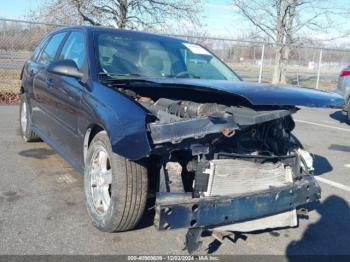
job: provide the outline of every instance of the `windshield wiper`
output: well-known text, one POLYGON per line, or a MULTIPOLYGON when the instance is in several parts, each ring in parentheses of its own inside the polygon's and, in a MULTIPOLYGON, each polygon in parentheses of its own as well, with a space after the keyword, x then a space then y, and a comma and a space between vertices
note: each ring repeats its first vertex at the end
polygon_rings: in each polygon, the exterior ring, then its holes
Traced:
POLYGON ((167 78, 171 78, 182 79, 200 79, 200 76, 190 74, 191 77, 183 77, 176 75, 166 75, 167 78))
POLYGON ((100 71, 99 76, 106 77, 108 77, 103 79, 104 80, 112 80, 112 81, 120 79, 121 80, 126 80, 130 77, 134 78, 135 77, 143 77, 140 74, 136 73, 123 73, 125 74, 119 73, 109 73, 101 72, 100 71))
POLYGON ((108 86, 116 88, 128 86, 138 86, 139 84, 146 85, 144 84, 155 85, 159 85, 159 83, 154 82, 150 80, 143 78, 144 77, 138 74, 127 73, 129 74, 108 73, 101 72, 99 75, 104 77, 100 77, 100 82, 108 86))

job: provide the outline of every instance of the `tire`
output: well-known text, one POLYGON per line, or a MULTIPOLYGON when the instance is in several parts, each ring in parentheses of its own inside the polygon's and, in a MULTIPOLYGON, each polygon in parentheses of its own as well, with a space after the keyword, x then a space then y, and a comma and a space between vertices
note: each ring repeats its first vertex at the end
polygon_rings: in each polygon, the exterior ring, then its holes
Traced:
POLYGON ((40 141, 40 137, 33 131, 32 130, 32 124, 31 120, 30 109, 26 99, 25 94, 21 94, 20 105, 19 118, 20 126, 20 130, 22 139, 26 142, 35 142, 40 141))
POLYGON ((143 166, 137 163, 125 159, 113 153, 107 133, 101 130, 93 139, 88 149, 85 165, 84 184, 87 208, 92 221, 93 225, 103 232, 117 232, 131 230, 137 225, 144 211, 147 198, 148 178, 147 169, 143 166), (105 159, 107 153, 107 158, 105 159))

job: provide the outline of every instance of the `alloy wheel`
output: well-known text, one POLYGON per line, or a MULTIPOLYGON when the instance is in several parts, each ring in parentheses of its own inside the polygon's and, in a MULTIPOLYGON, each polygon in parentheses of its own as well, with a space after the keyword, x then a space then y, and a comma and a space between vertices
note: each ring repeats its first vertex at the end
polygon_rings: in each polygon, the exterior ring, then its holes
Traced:
POLYGON ((96 148, 93 154, 92 158, 89 173, 90 171, 90 185, 93 202, 93 204, 98 214, 102 215, 106 213, 110 205, 111 201, 111 193, 112 175, 112 171, 110 163, 109 155, 104 147, 99 145, 96 148))

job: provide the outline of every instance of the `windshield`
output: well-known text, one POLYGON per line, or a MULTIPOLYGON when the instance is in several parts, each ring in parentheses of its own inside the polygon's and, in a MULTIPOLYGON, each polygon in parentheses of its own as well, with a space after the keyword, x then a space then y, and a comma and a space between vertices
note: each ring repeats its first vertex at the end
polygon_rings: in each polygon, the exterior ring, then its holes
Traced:
POLYGON ((124 36, 117 33, 103 32, 95 35, 96 54, 98 63, 98 73, 100 77, 109 77, 113 78, 124 77, 153 77, 176 78, 190 78, 220 80, 240 80, 238 76, 222 62, 212 54, 201 46, 174 39, 148 36, 124 36))

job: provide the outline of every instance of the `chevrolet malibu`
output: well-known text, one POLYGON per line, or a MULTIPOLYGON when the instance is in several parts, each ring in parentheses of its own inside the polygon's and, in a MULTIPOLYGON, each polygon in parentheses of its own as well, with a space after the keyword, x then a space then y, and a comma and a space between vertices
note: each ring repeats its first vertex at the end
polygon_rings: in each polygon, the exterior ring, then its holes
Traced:
POLYGON ((38 46, 29 60, 25 63, 21 76, 20 124, 23 141, 30 142, 40 139, 48 144, 83 175, 87 209, 93 223, 98 229, 108 232, 129 230, 137 226, 144 211, 147 198, 155 195, 155 206, 154 225, 160 230, 186 228, 190 230, 249 231, 268 228, 297 226, 297 206, 320 199, 320 189, 313 176, 313 164, 312 157, 293 134, 295 125, 292 115, 299 110, 298 106, 315 107, 337 107, 345 101, 336 94, 308 89, 243 82, 238 75, 213 54, 202 46, 178 39, 147 33, 98 27, 80 27, 62 28, 47 35, 38 46))

